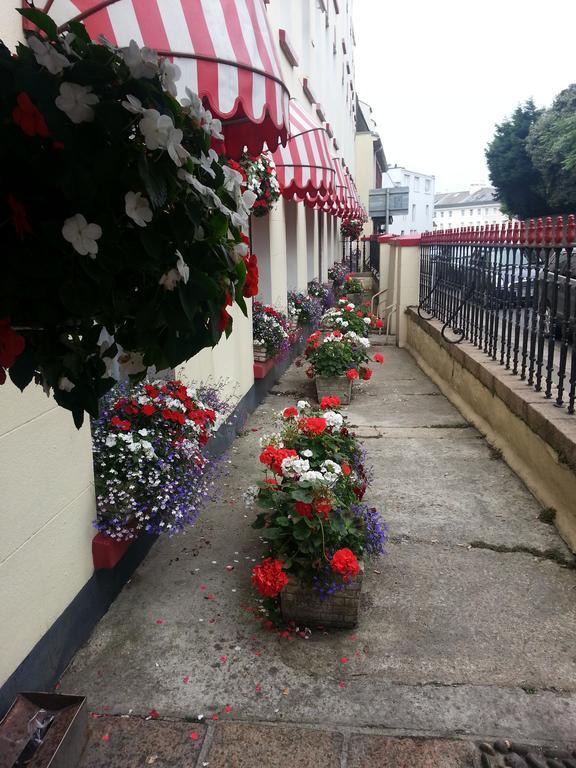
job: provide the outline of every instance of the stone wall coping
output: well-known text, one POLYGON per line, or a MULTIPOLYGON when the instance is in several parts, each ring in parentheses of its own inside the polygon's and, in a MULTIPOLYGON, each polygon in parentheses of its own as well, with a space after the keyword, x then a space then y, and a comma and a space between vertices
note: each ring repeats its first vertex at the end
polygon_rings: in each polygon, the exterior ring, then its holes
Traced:
POLYGON ((503 401, 512 412, 529 426, 532 431, 540 437, 557 452, 560 460, 576 472, 576 415, 569 415, 564 407, 555 407, 554 400, 546 399, 543 393, 539 392, 506 369, 497 361, 492 360, 484 352, 465 340, 457 344, 453 344, 445 340, 441 334, 443 324, 436 320, 426 320, 420 317, 415 308, 409 307, 407 311, 413 321, 463 367, 479 380, 493 395, 503 401))

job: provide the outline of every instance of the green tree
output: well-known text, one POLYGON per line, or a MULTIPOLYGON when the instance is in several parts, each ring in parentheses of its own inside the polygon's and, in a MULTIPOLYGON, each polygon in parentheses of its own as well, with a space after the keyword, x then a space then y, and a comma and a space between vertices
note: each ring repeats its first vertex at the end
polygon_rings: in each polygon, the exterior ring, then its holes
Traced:
POLYGON ((491 182, 496 189, 504 213, 522 218, 528 218, 545 214, 548 210, 545 194, 545 186, 541 173, 534 165, 527 151, 526 143, 530 130, 542 112, 536 108, 532 100, 528 100, 524 105, 519 105, 510 118, 497 125, 494 137, 485 151, 491 182))
POLYGON ((557 95, 551 108, 544 111, 530 128, 527 144, 527 151, 534 166, 543 178, 549 213, 569 213, 576 210, 576 84, 572 84, 557 95))

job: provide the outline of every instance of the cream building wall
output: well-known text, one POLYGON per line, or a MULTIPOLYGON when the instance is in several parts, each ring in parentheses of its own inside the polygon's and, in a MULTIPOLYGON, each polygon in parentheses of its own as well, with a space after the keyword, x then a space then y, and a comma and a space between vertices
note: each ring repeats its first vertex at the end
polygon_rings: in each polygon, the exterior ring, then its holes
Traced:
MULTIPOLYGON (((44 395, 41 388, 31 384, 22 394, 8 379, 0 389, 0 644, 0 686, 4 683, 89 579, 92 574, 91 540, 94 534, 92 523, 95 513, 90 430, 87 424, 78 432, 74 426, 71 414, 56 406, 55 402, 44 395)), ((10 4, 0 4, 0 37, 12 50, 21 37, 21 19, 10 4)))

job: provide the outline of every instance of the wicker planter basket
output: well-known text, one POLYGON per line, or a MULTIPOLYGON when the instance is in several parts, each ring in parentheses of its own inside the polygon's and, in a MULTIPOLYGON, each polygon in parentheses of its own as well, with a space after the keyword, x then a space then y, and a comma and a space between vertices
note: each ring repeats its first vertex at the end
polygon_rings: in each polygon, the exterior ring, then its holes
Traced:
POLYGON ((270 357, 267 352, 265 345, 255 344, 253 346, 253 356, 255 362, 266 362, 270 357))
POLYGON ((317 376, 315 378, 317 397, 319 402, 325 397, 338 397, 343 405, 348 405, 352 398, 352 381, 345 376, 333 377, 325 377, 317 376))
POLYGON ((343 589, 322 600, 310 586, 304 585, 294 576, 289 576, 289 583, 280 594, 280 599, 282 616, 285 621, 294 621, 297 625, 311 627, 318 626, 336 628, 352 628, 357 626, 362 584, 362 573, 353 581, 344 585, 343 589))

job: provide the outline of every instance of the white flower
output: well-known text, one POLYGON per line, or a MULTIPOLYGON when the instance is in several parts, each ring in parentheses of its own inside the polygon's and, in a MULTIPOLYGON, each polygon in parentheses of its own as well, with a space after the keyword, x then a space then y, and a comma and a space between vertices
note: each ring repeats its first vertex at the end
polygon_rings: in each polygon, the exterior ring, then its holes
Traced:
POLYGON ((62 234, 65 240, 71 243, 76 251, 82 255, 88 255, 92 258, 96 258, 98 250, 97 240, 102 236, 102 228, 97 224, 88 222, 82 214, 77 214, 65 220, 62 229, 62 234))
POLYGON ((298 482, 302 483, 305 482, 310 482, 314 484, 326 484, 325 476, 320 471, 311 470, 303 473, 300 477, 298 482))
POLYGON ((116 435, 112 433, 108 435, 106 439, 105 444, 107 447, 113 447, 115 446, 117 441, 117 437, 116 435))
POLYGON ((343 416, 336 412, 330 410, 324 413, 324 417, 328 426, 332 428, 340 428, 343 423, 343 416))
POLYGON ((177 97, 177 92, 176 81, 180 80, 181 71, 179 67, 168 60, 169 59, 162 58, 160 62, 160 78, 164 89, 174 97, 177 97))
POLYGON ((46 68, 52 75, 60 74, 65 67, 71 66, 71 62, 62 54, 61 54, 49 43, 42 42, 39 38, 32 36, 28 40, 28 44, 32 51, 38 64, 46 68))
POLYGON ((92 86, 84 86, 76 83, 68 82, 63 82, 60 86, 60 95, 56 97, 55 102, 57 107, 65 113, 73 123, 78 124, 85 122, 90 122, 94 120, 94 111, 91 107, 100 102, 97 95, 92 93, 92 86))
POLYGON ((144 138, 147 148, 153 150, 161 148, 166 148, 168 136, 174 128, 173 122, 171 116, 160 114, 156 109, 146 109, 143 113, 143 117, 139 123, 139 128, 144 138))
POLYGON ((292 478, 297 477, 310 469, 309 461, 306 459, 302 459, 298 457, 288 457, 282 460, 281 465, 281 469, 283 477, 292 478))
POLYGON ((366 325, 370 325, 371 323, 371 318, 367 317, 365 317, 364 316, 363 321, 366 325))
POLYGON ((125 101, 122 101, 122 106, 129 111, 135 114, 139 114, 145 112, 139 99, 132 95, 128 94, 125 101))
POLYGON ((255 500, 258 496, 259 490, 257 486, 249 486, 243 495, 245 506, 249 508, 253 507, 255 500))
POLYGON ((167 149, 171 158, 177 166, 181 166, 189 156, 188 152, 182 147, 181 142, 183 137, 183 133, 181 129, 176 129, 171 117, 168 115, 160 114, 156 109, 146 109, 143 113, 143 117, 139 123, 139 128, 144 138, 147 148, 151 150, 162 149, 167 149))
POLYGON ((153 214, 148 199, 139 192, 130 191, 125 194, 125 211, 128 217, 132 219, 138 226, 143 227, 152 220, 153 214))
POLYGON ((134 40, 131 40, 129 46, 121 49, 121 53, 127 66, 133 78, 143 78, 152 79, 158 72, 158 57, 155 51, 145 47, 140 48, 134 40))
POLYGON ((146 367, 143 362, 143 354, 136 352, 129 352, 125 351, 119 355, 118 359, 120 370, 120 374, 122 378, 126 378, 128 375, 142 372, 146 370, 146 367))
POLYGON ((65 376, 61 376, 58 383, 58 388, 63 391, 70 392, 75 388, 75 384, 69 379, 65 376))
POLYGON ((306 401, 305 400, 301 400, 297 402, 297 406, 298 410, 303 410, 309 408, 310 408, 310 404, 306 401))
POLYGON ((307 458, 309 458, 313 456, 313 452, 309 449, 308 449, 301 451, 301 455, 307 458))
POLYGON ((149 430, 148 430, 144 428, 139 430, 138 429, 138 434, 144 437, 145 437, 149 434, 149 430))
POLYGON ((161 285, 167 290, 173 291, 177 284, 182 281, 186 284, 189 278, 189 267, 184 261, 181 254, 177 251, 178 258, 176 266, 161 276, 159 283, 161 285))

